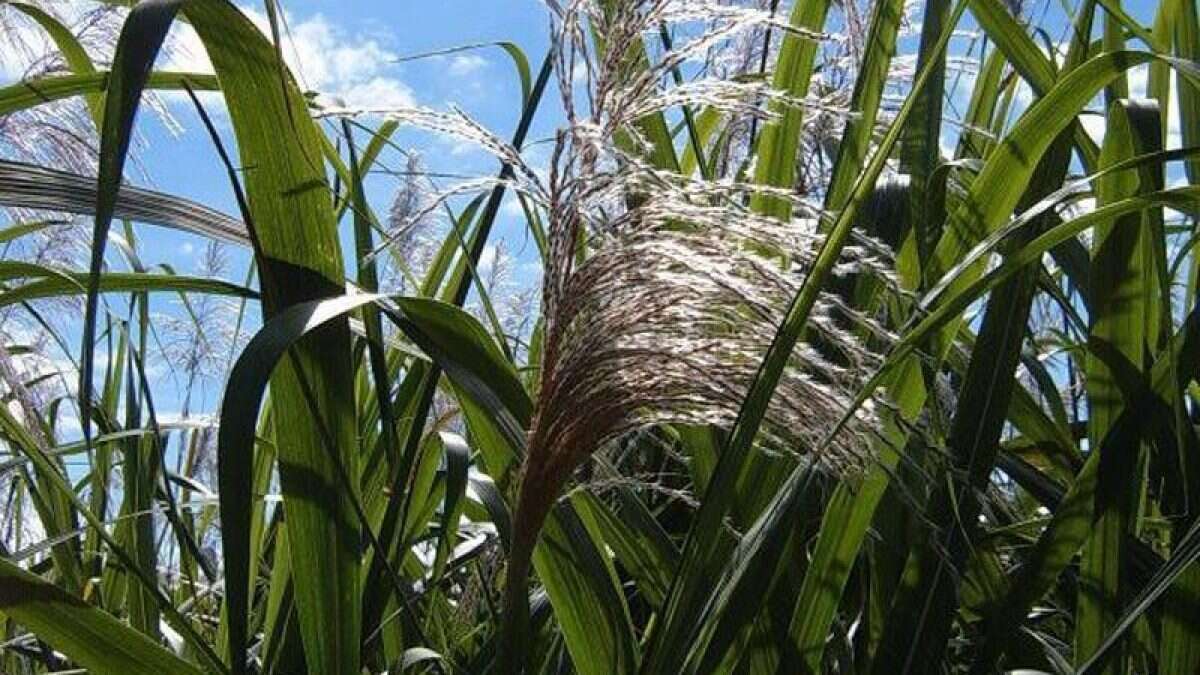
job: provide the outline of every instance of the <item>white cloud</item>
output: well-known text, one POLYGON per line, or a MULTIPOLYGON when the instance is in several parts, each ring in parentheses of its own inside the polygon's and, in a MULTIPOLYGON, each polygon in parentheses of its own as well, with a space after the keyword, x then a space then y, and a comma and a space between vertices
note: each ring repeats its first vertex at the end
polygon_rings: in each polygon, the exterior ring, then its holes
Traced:
MULTIPOLYGON (((414 104, 415 98, 411 89, 393 74, 396 55, 377 39, 362 33, 350 31, 318 13, 299 20, 286 12, 281 27, 284 58, 302 87, 341 100, 346 106, 394 107, 414 104)), ((179 24, 173 30, 173 52, 169 68, 212 73, 212 68, 201 42, 190 26, 179 24)), ((267 36, 271 32, 269 18, 260 11, 242 6, 242 10, 267 36)))
POLYGON ((414 106, 416 101, 412 91, 408 86, 393 78, 378 76, 364 82, 353 84, 343 91, 340 97, 348 107, 381 107, 385 108, 414 106))
POLYGON ((488 59, 476 54, 456 55, 450 62, 448 69, 449 75, 460 77, 472 74, 486 67, 489 63, 488 59))

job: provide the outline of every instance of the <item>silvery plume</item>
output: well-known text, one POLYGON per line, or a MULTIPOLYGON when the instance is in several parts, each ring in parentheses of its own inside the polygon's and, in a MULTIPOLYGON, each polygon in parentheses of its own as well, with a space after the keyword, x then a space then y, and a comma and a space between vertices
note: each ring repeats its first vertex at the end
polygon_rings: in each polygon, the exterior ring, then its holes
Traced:
MULTIPOLYGON (((726 180, 701 180, 651 162, 655 148, 642 119, 682 105, 766 116, 762 104, 811 105, 759 86, 702 78, 663 89, 668 73, 743 31, 775 20, 768 14, 723 4, 661 0, 613 3, 579 0, 556 7, 556 70, 568 124, 558 135, 546 195, 548 250, 542 296, 543 340, 537 399, 519 491, 508 577, 510 603, 523 603, 531 553, 544 520, 575 469, 605 444, 635 430, 662 423, 732 425, 764 356, 822 241, 817 210, 789 192, 726 180), (642 58, 644 38, 669 25, 681 37, 652 63, 642 58), (793 217, 783 220, 760 215, 746 206, 756 194, 791 203, 793 217)), ((891 339, 881 326, 850 308, 838 291, 823 292, 769 406, 760 442, 767 451, 792 454, 840 475, 855 471, 869 463, 875 405, 865 405, 829 443, 825 439, 880 358, 866 345, 891 339)), ((885 247, 864 238, 847 247, 836 271, 844 282, 868 273, 891 284, 885 247)))
MULTIPOLYGON (((322 115, 374 114, 473 143, 513 168, 506 185, 545 211, 547 238, 541 302, 542 338, 535 407, 518 494, 508 572, 508 629, 520 622, 532 552, 545 519, 574 470, 605 444, 635 430, 666 423, 730 426, 766 352, 821 243, 820 211, 789 190, 744 183, 734 178, 700 179, 658 162, 649 117, 684 107, 712 109, 731 117, 753 115, 770 124, 770 111, 793 105, 843 114, 821 99, 791 97, 759 83, 700 77, 665 86, 676 72, 700 72, 704 61, 746 32, 769 26, 780 32, 800 33, 768 12, 735 4, 690 0, 552 1, 555 70, 566 123, 557 135, 546 179, 525 161, 521 153, 459 109, 440 111, 419 107, 368 110, 326 109, 322 115), (761 215, 747 206, 756 196, 791 204, 792 217, 785 220, 761 215), (671 47, 649 58, 644 47, 665 26, 676 36, 671 47)), ((837 291, 823 292, 769 406, 760 440, 764 450, 791 454, 842 475, 867 465, 876 406, 869 400, 829 442, 824 441, 880 358, 868 345, 892 339, 882 327, 852 309, 837 291)), ((888 252, 883 245, 862 237, 846 249, 836 271, 844 281, 869 274, 890 285, 888 252)), ((420 219, 452 198, 496 185, 498 179, 478 179, 445 188, 409 218, 420 219)))
MULTIPOLYGON (((102 69, 111 61, 126 11, 116 6, 37 0, 23 4, 24 12, 13 6, 0 6, 0 71, 17 75, 19 80, 34 87, 37 80, 72 73, 75 69, 43 27, 28 12, 38 12, 57 22, 73 35, 94 67, 102 69)), ((98 158, 98 136, 94 118, 95 112, 82 96, 54 101, 49 101, 0 116, 0 157, 61 169, 84 175, 94 175, 98 158)), ((170 133, 182 132, 160 95, 147 91, 145 95, 147 106, 170 133)), ((168 61, 177 48, 173 39, 164 50, 163 60, 168 61)))

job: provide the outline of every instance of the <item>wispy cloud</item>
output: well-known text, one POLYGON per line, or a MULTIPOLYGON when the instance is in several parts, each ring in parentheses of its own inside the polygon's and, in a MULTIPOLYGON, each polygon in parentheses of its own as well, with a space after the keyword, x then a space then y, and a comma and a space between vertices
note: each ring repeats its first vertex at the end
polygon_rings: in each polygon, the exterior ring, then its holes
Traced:
MULTIPOLYGON (((319 13, 302 18, 285 13, 281 27, 284 58, 303 88, 340 100, 341 104, 351 107, 380 107, 409 106, 415 103, 414 92, 396 74, 396 54, 376 37, 349 29, 319 13)), ((200 72, 213 72, 200 39, 190 27, 180 24, 173 32, 175 48, 169 67, 200 72)), ((253 8, 241 7, 242 11, 267 35, 271 32, 269 20, 264 13, 253 8)))
POLYGON ((449 74, 453 76, 459 77, 473 74, 487 67, 490 62, 482 56, 475 54, 463 54, 455 56, 451 59, 448 69, 449 74))

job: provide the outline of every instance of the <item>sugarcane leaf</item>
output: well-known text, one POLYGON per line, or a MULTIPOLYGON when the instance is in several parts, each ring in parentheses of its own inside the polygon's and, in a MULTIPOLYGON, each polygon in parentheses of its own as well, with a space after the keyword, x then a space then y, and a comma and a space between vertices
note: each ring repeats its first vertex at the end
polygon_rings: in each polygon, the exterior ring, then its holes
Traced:
MULTIPOLYGON (((245 225, 237 219, 191 200, 162 192, 130 186, 121 186, 113 212, 115 218, 137 221, 219 239, 242 245, 249 245, 249 240, 245 225)), ((97 185, 94 179, 66 171, 14 161, 0 160, 0 205, 90 215, 96 212, 97 185)))
MULTIPOLYGON (((65 75, 56 75, 22 81, 0 88, 0 116, 38 106, 46 103, 79 95, 88 95, 106 92, 112 79, 110 71, 97 71, 88 73, 65 75)), ((197 90, 218 90, 218 80, 210 74, 170 71, 154 71, 149 74, 145 84, 145 89, 158 90, 181 90, 187 87, 197 90)))
POLYGON ((95 217, 91 241, 90 272, 82 331, 82 353, 80 373, 80 410, 85 438, 90 434, 90 408, 94 362, 94 346, 98 305, 99 279, 104 260, 105 249, 132 136, 133 127, 140 101, 155 59, 180 6, 180 0, 148 0, 134 8, 124 22, 118 41, 105 102, 103 121, 100 130, 100 150, 95 217))
MULTIPOLYGON (((264 315, 268 317, 294 303, 342 294, 344 274, 332 204, 324 177, 321 134, 308 115, 305 100, 280 64, 273 46, 233 4, 221 0, 186 4, 182 9, 204 46, 220 82, 243 166, 247 206, 262 289, 264 315)), ((357 672, 360 654, 359 525, 353 509, 356 498, 337 480, 340 468, 355 478, 353 388, 348 324, 343 318, 295 346, 294 357, 276 371, 272 391, 281 482, 295 576, 324 581, 295 585, 295 606, 307 662, 311 669, 333 672, 357 672)), ((238 673, 245 671, 250 561, 248 534, 250 494, 236 495, 221 489, 225 562, 229 660, 238 673)), ((253 453, 225 458, 237 465, 220 471, 239 470, 249 474, 253 453)), ((255 415, 257 408, 237 414, 255 415)))
MULTIPOLYGON (((788 24, 799 31, 784 36, 776 62, 772 85, 796 99, 807 95, 815 66, 818 41, 813 35, 824 28, 830 4, 827 0, 817 0, 794 4, 788 24)), ((757 142, 754 181, 759 184, 791 190, 794 186, 797 156, 805 110, 801 107, 775 103, 779 118, 765 125, 757 142)), ((791 205, 775 196, 755 195, 752 199, 752 208, 763 213, 786 219, 791 217, 791 205)))
POLYGON ((7 560, 0 558, 0 613, 23 624, 45 640, 93 672, 116 675, 160 675, 164 673, 199 674, 204 672, 194 664, 182 659, 104 611, 90 605, 37 576, 18 567, 7 560))

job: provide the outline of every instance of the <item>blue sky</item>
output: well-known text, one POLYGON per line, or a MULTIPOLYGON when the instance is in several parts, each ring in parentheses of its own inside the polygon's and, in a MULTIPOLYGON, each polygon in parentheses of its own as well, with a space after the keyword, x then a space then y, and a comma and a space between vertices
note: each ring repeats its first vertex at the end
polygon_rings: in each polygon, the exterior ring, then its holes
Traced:
MULTIPOLYGON (((505 52, 497 48, 482 48, 449 55, 399 62, 409 56, 469 44, 508 40, 522 46, 535 70, 548 45, 545 8, 536 0, 507 0, 490 4, 461 1, 388 3, 295 0, 285 3, 290 37, 285 51, 304 85, 343 98, 351 107, 384 107, 397 104, 417 104, 441 109, 454 102, 504 138, 516 126, 520 88, 514 68, 505 52)), ((149 178, 158 188, 192 197, 232 213, 235 209, 228 185, 205 132, 188 104, 171 105, 185 132, 174 134, 145 114, 140 127, 150 144, 142 159, 149 178)), ((495 160, 469 145, 403 131, 395 137, 399 144, 420 150, 431 170, 485 176, 495 170, 495 160)), ((369 180, 370 199, 377 211, 385 213, 396 183, 393 178, 377 176, 369 180)), ((173 67, 200 67, 204 61, 195 42, 184 35, 173 67)), ((551 106, 545 106, 531 135, 533 139, 550 134, 558 121, 551 106)))
MULTIPOLYGON (((340 98, 353 107, 384 107, 415 104, 443 110, 453 102, 505 139, 510 136, 519 116, 520 83, 509 56, 501 49, 489 47, 412 60, 407 57, 461 46, 507 40, 523 48, 535 72, 548 47, 548 14, 539 0, 412 2, 339 2, 331 0, 285 0, 285 55, 304 86, 340 98)), ((238 210, 220 161, 191 103, 182 93, 163 96, 173 124, 144 108, 138 119, 137 167, 128 173, 131 183, 186 197, 233 215, 238 210)), ((430 171, 477 176, 495 175, 497 161, 470 145, 403 130, 392 138, 400 145, 420 151, 430 171)), ((203 259, 205 239, 151 226, 135 225, 141 260, 148 268, 165 263, 180 273, 194 272, 203 259)), ((160 57, 158 67, 177 70, 209 71, 202 46, 188 27, 178 24, 171 34, 169 52, 160 57)), ((150 359, 158 414, 167 420, 177 415, 182 403, 183 378, 171 375, 169 364, 150 359)), ((536 255, 515 203, 502 207, 493 239, 505 238, 509 251, 528 262, 536 255)), ((379 217, 385 217, 398 181, 384 174, 368 178, 369 200, 379 217)), ((0 84, 17 81, 24 73, 29 60, 10 45, 0 45, 0 84)), ((222 381, 207 381, 193 393, 192 413, 214 411, 219 402, 222 381)), ((242 282, 250 261, 246 252, 227 245, 228 280, 242 282)), ((551 135, 561 119, 547 104, 530 134, 531 142, 551 135)), ((205 96, 205 103, 230 148, 236 147, 218 96, 205 96)), ((152 311, 158 315, 182 316, 178 297, 161 294, 152 297, 152 311)), ((261 1, 235 0, 260 26, 267 26, 261 1)), ((59 316, 68 344, 78 351, 78 326, 67 316, 59 316)), ((84 0, 57 5, 68 20, 92 4, 84 0)), ((75 434, 77 423, 64 410, 63 440, 75 434)), ((44 36, 30 24, 26 37, 36 52, 44 36)), ((252 304, 247 311, 248 329, 258 325, 258 307, 252 304)), ((394 152, 380 162, 401 169, 405 168, 394 152)), ((123 269, 123 259, 110 247, 109 264, 123 269)), ((516 272, 530 280, 534 265, 516 266, 516 272)), ((53 365, 63 371, 70 367, 67 358, 53 357, 53 365)), ((112 311, 123 316, 123 302, 113 295, 112 311)), ((350 251, 347 227, 343 227, 345 250, 350 251)), ((69 384, 78 376, 63 372, 69 384)), ((98 358, 103 365, 103 348, 98 348, 98 358)))
MULTIPOLYGON (((464 45, 505 40, 517 43, 526 53, 535 72, 548 46, 547 10, 536 0, 508 0, 491 4, 454 0, 440 3, 418 2, 395 3, 312 1, 285 1, 288 34, 284 51, 303 85, 343 99, 349 106, 378 107, 413 104, 442 109, 454 103, 504 138, 510 136, 519 116, 520 83, 509 56, 501 49, 490 47, 413 60, 406 57, 464 45)), ((179 94, 165 97, 178 127, 170 128, 153 114, 141 113, 137 126, 145 142, 139 154, 140 169, 130 173, 133 182, 193 199, 233 215, 238 212, 224 170, 192 104, 179 94)), ((474 147, 425 134, 402 131, 393 138, 400 145, 418 150, 431 171, 484 176, 497 172, 496 160, 474 147)), ((145 264, 168 263, 180 273, 194 271, 202 256, 206 240, 150 226, 137 227, 145 264)), ((509 250, 528 262, 535 254, 532 242, 526 243, 524 225, 513 202, 501 210, 494 238, 505 238, 509 250)), ((185 70, 204 70, 206 61, 198 42, 186 27, 171 35, 175 48, 164 67, 185 70)), ((380 218, 385 217, 398 181, 386 175, 374 175, 367 181, 370 202, 380 218)), ((157 406, 168 413, 179 408, 181 383, 164 376, 157 406)), ((531 141, 551 135, 559 119, 547 104, 530 134, 531 141)), ((242 281, 249 260, 245 252, 229 246, 229 280, 242 281)), ((210 113, 226 136, 227 147, 234 148, 228 121, 217 98, 205 97, 210 113)), ((208 382, 197 395, 200 410, 215 408, 221 383, 208 382)), ((163 294, 153 301, 162 313, 176 312, 178 300, 163 294)), ((404 169, 395 153, 382 160, 394 168, 404 169)), ((351 250, 347 227, 342 228, 346 252, 351 250)), ((257 325, 257 307, 250 308, 251 327, 257 325)), ((263 13, 251 11, 251 17, 263 22, 263 13)))

